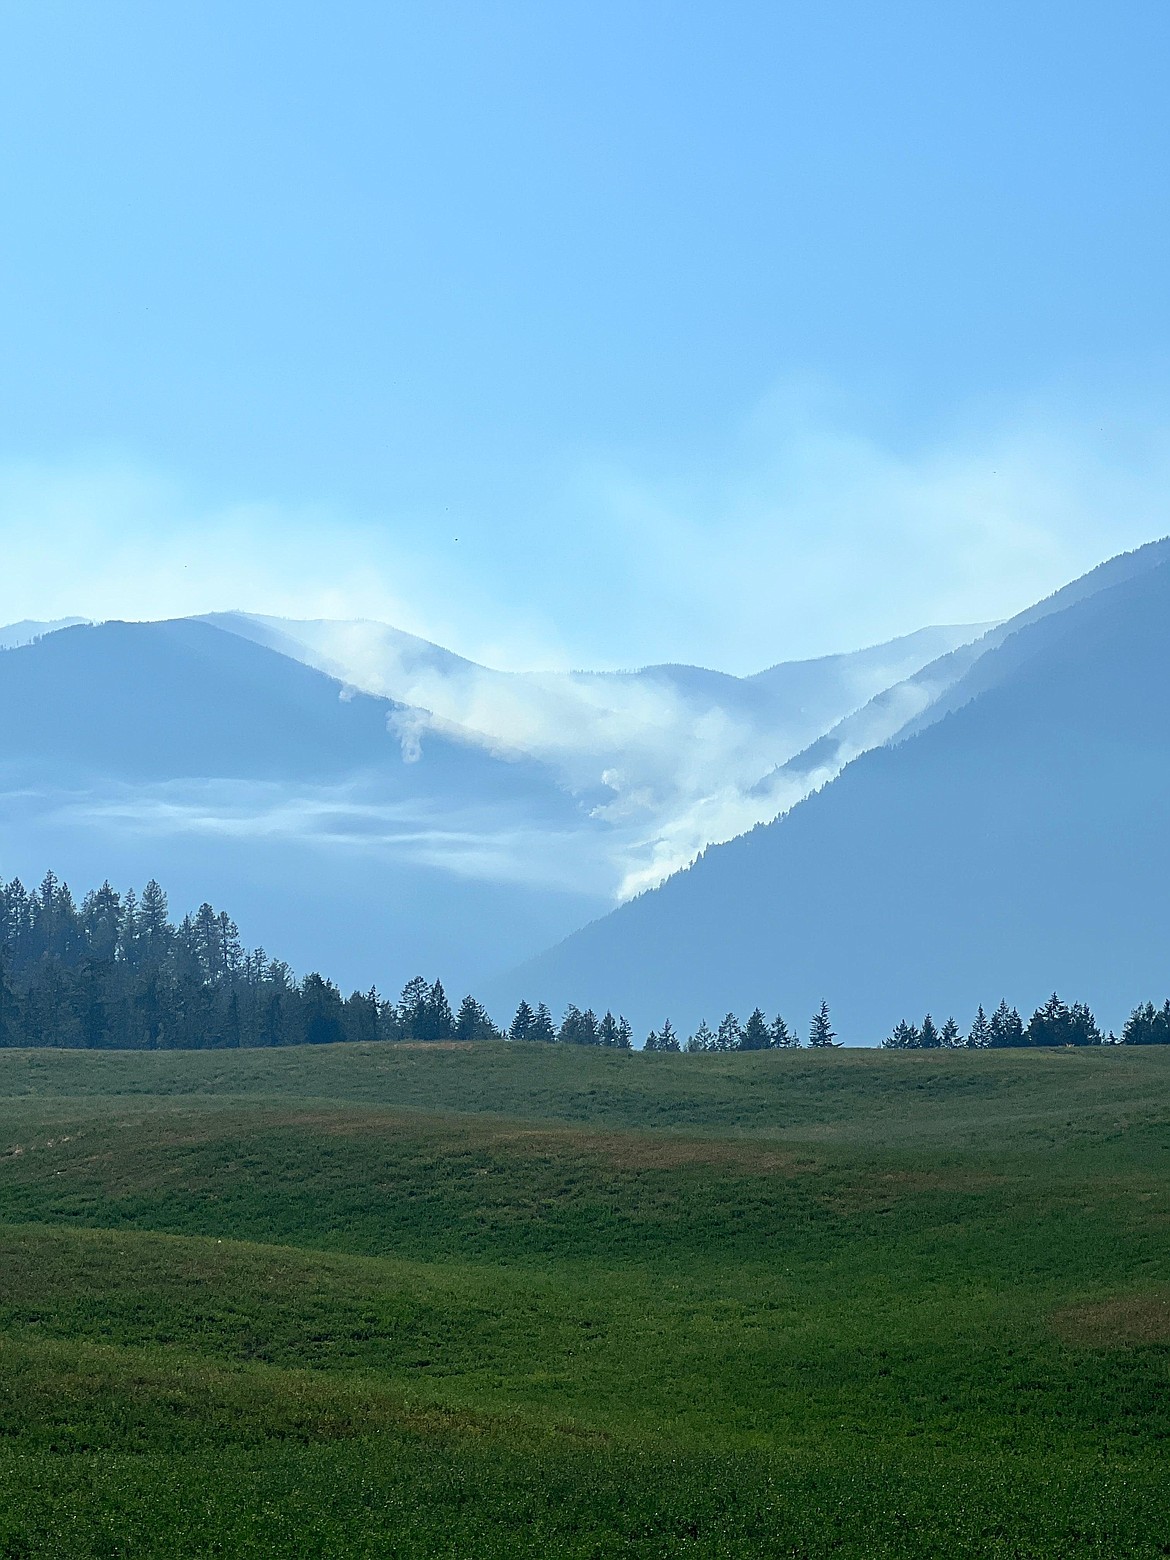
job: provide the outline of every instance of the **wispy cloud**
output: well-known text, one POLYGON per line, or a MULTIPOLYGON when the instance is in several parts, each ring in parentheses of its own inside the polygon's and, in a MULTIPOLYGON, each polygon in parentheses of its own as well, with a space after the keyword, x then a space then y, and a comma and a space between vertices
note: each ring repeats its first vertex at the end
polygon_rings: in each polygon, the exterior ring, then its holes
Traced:
POLYGON ((503 809, 439 809, 418 798, 406 803, 378 799, 360 786, 296 787, 264 782, 184 781, 140 786, 112 784, 82 792, 36 790, 9 794, 5 800, 51 824, 139 837, 199 836, 246 841, 294 842, 330 850, 406 860, 460 876, 608 896, 617 865, 587 832, 546 829, 503 809))

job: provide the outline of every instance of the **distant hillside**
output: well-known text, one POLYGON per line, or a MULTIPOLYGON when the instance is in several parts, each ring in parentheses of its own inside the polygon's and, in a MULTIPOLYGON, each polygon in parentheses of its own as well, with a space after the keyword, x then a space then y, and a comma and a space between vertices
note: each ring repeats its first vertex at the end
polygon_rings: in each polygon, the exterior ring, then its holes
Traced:
POLYGON ((1164 543, 1115 563, 1026 617, 949 684, 941 718, 899 744, 866 753, 784 818, 706 854, 693 868, 583 930, 500 984, 501 1001, 520 991, 556 1002, 562 992, 621 1005, 642 1027, 668 1014, 681 1026, 759 1001, 802 1024, 822 997, 832 1002, 840 1030, 852 1043, 877 1043, 899 1017, 955 1011, 961 1020, 1005 993, 1026 1007, 1055 989, 1091 1001, 1107 1024, 1120 1024, 1137 992, 1162 990, 1170 977, 1170 567, 1164 543))
POLYGON ((417 971, 444 969, 456 983, 525 955, 556 928, 566 932, 605 906, 611 871, 591 862, 593 827, 578 804, 536 760, 503 761, 451 731, 425 731, 417 711, 360 693, 297 661, 200 621, 73 626, 0 654, 0 865, 34 884, 50 866, 74 884, 166 877, 180 912, 209 898, 234 905, 247 941, 280 948, 298 969, 327 965, 347 985, 374 980, 392 990, 417 971), (562 861, 547 862, 547 841, 565 839, 562 861))
POLYGON ((69 627, 84 623, 85 619, 71 617, 51 621, 23 620, 0 627, 0 649, 13 648, 27 644, 44 635, 69 627))
POLYGON ((205 620, 317 667, 357 688, 425 711, 424 726, 439 733, 451 728, 500 754, 525 754, 544 762, 611 832, 610 856, 617 865, 612 887, 625 893, 659 881, 711 843, 728 839, 770 818, 805 792, 786 779, 775 795, 765 779, 877 694, 984 632, 986 625, 928 628, 876 647, 807 661, 783 663, 746 678, 692 665, 651 665, 633 671, 508 673, 484 667, 387 625, 369 622, 292 621, 230 613, 205 620))

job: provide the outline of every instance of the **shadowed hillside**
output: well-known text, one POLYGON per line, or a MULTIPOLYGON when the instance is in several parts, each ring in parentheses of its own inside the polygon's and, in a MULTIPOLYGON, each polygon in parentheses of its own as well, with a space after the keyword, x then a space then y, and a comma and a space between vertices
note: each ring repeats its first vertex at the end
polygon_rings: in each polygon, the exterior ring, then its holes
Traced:
POLYGON ((644 1024, 669 1013, 681 1025, 760 1001, 801 1023, 823 996, 831 1000, 844 1039, 874 1044, 905 1014, 957 1012, 961 1020, 1004 993, 1029 1006, 1055 988, 1090 1001, 1107 1024, 1119 1025, 1137 992, 1161 990, 1170 969, 1170 818, 1165 801, 1170 764, 1170 565, 1162 564, 1023 626, 971 672, 970 701, 901 745, 868 753, 778 822, 706 854, 694 868, 587 928, 516 974, 509 989, 558 1000, 563 989, 580 1002, 601 991, 644 1024))

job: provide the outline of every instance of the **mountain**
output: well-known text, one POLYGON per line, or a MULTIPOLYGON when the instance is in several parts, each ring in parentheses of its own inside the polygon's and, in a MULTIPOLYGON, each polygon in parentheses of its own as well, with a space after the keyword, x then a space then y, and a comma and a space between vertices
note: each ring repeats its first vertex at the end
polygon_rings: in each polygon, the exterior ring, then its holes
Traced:
POLYGON ((852 1043, 877 1043, 899 1018, 955 1012, 961 1022, 1005 996, 1027 1010, 1054 989, 1092 1003, 1107 1024, 1118 1025, 1134 1002, 1170 989, 1170 545, 1164 541, 1109 564, 959 655, 951 673, 934 671, 935 695, 903 740, 870 750, 776 821, 706 853, 693 867, 578 932, 499 983, 493 995, 505 1007, 517 996, 623 1009, 641 1028, 669 1016, 681 1027, 760 1003, 802 1027, 822 997, 831 1002, 841 1036, 852 1043))
POLYGON ((928 628, 878 647, 809 661, 782 663, 747 678, 689 665, 651 665, 634 671, 506 673, 480 665, 387 625, 368 622, 291 621, 234 613, 214 616, 206 621, 305 661, 367 693, 392 698, 423 712, 423 728, 439 733, 451 730, 499 755, 526 754, 543 762, 611 834, 612 891, 623 896, 661 880, 711 843, 732 838, 798 799, 787 780, 775 795, 763 780, 887 686, 984 633, 988 625, 928 628))
POLYGON ((70 617, 51 621, 24 620, 0 627, 0 649, 15 648, 32 642, 36 639, 64 628, 73 626, 83 623, 88 620, 70 617))
POLYGON ((228 613, 164 622, 13 626, 0 660, 0 868, 36 880, 49 866, 79 887, 110 877, 123 886, 155 875, 172 889, 179 910, 208 897, 240 918, 243 933, 304 967, 320 963, 346 982, 394 987, 421 968, 463 986, 516 962, 610 908, 618 894, 661 879, 713 840, 728 839, 779 810, 756 782, 887 683, 979 633, 977 628, 933 628, 867 651, 774 667, 746 679, 692 666, 656 665, 632 672, 517 674, 494 671, 383 623, 300 622, 228 613))
POLYGON ((612 873, 593 844, 598 827, 538 760, 499 758, 452 730, 428 730, 420 711, 361 693, 287 656, 200 621, 71 626, 0 653, 0 868, 36 881, 49 866, 80 889, 110 877, 123 886, 159 877, 184 909, 210 898, 238 917, 245 935, 305 968, 322 966, 350 984, 397 986, 421 969, 465 983, 540 946, 551 924, 566 932, 606 906, 612 873))

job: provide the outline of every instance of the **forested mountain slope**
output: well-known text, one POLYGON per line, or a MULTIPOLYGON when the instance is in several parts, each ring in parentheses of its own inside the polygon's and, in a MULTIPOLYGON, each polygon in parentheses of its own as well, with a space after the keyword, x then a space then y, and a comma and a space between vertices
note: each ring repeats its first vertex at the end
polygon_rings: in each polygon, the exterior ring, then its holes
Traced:
POLYGON ((822 997, 831 1001, 843 1037, 876 1044, 900 1016, 955 1011, 961 1019, 1004 993, 1028 1008, 1054 988, 1090 1001, 1107 1024, 1120 1024, 1136 992, 1162 989, 1170 961, 1170 564, 1116 571, 1122 579, 1018 628, 975 664, 967 702, 906 741, 867 753, 788 815, 704 856, 693 868, 581 931, 501 985, 501 1001, 520 991, 556 1002, 564 990, 581 1003, 602 990, 640 1025, 669 1015, 686 1026, 756 1000, 801 1022, 822 997))

